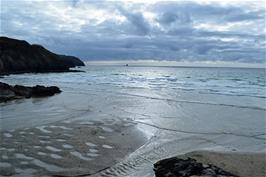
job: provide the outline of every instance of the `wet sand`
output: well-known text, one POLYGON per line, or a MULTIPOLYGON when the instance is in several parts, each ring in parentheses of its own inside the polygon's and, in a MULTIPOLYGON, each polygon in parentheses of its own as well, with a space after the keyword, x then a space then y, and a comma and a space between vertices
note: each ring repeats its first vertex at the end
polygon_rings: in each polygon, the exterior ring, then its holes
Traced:
MULTIPOLYGON (((150 158, 150 160, 143 155, 139 154, 136 159, 130 161, 128 157, 138 153, 139 149, 147 148, 152 141, 148 141, 136 127, 134 123, 120 120, 82 121, 81 120, 71 121, 67 120, 45 125, 29 128, 18 129, 1 132, 0 163, 0 176, 23 176, 27 177, 36 176, 126 176, 130 177, 137 176, 155 177, 151 167, 158 157, 152 158, 152 153, 157 154, 155 148, 145 155, 150 158), (138 163, 145 164, 141 161, 147 161, 149 165, 138 165, 138 163), (134 169, 132 174, 129 169, 134 169)), ((207 151, 194 151, 178 156, 182 158, 191 157, 205 164, 212 164, 241 177, 264 177, 266 173, 266 153, 221 152, 207 151)))
POLYGON ((194 152, 188 153, 184 155, 180 155, 179 157, 184 158, 189 157, 193 158, 202 163, 207 164, 212 164, 223 169, 241 177, 265 177, 266 173, 266 153, 245 153, 241 152, 241 153, 224 152, 204 151, 196 151, 194 152))
POLYGON ((129 154, 145 143, 146 139, 136 128, 134 124, 118 120, 102 120, 100 121, 76 121, 72 122, 68 121, 64 121, 31 128, 16 129, 9 131, 2 131, 0 135, 1 144, 0 151, 0 176, 8 176, 12 175, 17 176, 51 176, 55 175, 60 176, 68 176, 89 175, 94 174, 119 162, 129 154))

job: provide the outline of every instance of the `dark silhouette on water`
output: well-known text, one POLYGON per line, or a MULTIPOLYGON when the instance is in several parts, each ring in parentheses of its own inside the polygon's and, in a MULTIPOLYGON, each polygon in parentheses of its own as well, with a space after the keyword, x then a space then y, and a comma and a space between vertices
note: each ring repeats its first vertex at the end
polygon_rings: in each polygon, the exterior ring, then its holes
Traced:
POLYGON ((48 87, 37 85, 33 87, 30 87, 18 85, 12 86, 5 83, 0 82, 0 102, 4 102, 16 99, 23 98, 39 97, 52 96, 57 93, 60 93, 61 91, 58 87, 54 86, 50 86, 48 87))

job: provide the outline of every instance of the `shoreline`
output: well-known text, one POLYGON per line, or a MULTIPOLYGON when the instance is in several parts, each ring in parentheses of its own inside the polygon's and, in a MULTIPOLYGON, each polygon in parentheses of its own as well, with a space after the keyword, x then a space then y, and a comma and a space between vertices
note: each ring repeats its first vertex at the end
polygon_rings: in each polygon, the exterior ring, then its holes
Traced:
MULTIPOLYGON (((1 140, 3 140, 0 150, 1 154, 0 171, 0 175, 6 176, 10 175, 39 176, 81 176, 91 176, 95 177, 102 176, 114 176, 114 175, 131 177, 136 176, 154 177, 153 165, 156 161, 171 157, 175 153, 170 151, 168 155, 161 157, 150 152, 142 152, 151 144, 156 142, 153 138, 148 139, 144 132, 139 129, 134 122, 129 122, 122 120, 106 120, 72 120, 74 121, 66 120, 30 128, 24 128, 7 131, 1 131, 1 140)), ((263 177, 266 173, 266 153, 252 152, 234 152, 210 150, 200 150, 200 147, 186 153, 177 155, 178 158, 192 158, 203 164, 211 164, 241 177, 251 177, 249 176, 263 177)), ((167 143, 162 145, 167 147, 167 143)), ((154 146, 155 154, 157 150, 154 146)))
MULTIPOLYGON (((63 89, 63 93, 47 98, 24 99, 1 104, 3 119, 1 119, 0 136, 2 141, 0 149, 0 170, 5 169, 1 173, 18 175, 35 176, 49 175, 66 176, 88 175, 106 177, 119 176, 136 177, 141 176, 154 177, 153 164, 162 159, 186 153, 194 153, 203 150, 202 158, 214 159, 210 163, 217 163, 222 165, 223 155, 229 153, 235 164, 242 163, 244 157, 246 163, 259 161, 265 164, 254 152, 264 152, 265 148, 265 140, 264 121, 265 110, 249 109, 244 105, 261 105, 262 99, 252 97, 206 93, 199 94, 196 90, 188 90, 184 92, 178 88, 170 91, 167 86, 160 90, 160 85, 174 84, 172 78, 180 78, 176 76, 172 77, 168 72, 164 71, 143 83, 154 87, 141 87, 142 82, 141 78, 146 78, 155 70, 151 69, 147 74, 129 67, 126 71, 117 70, 100 73, 87 67, 85 73, 70 74, 66 77, 62 74, 44 74, 39 76, 31 75, 10 76, 3 79, 10 83, 21 83, 29 85, 56 83, 63 89), (133 83, 127 83, 124 77, 132 79, 133 83), (213 150, 222 152, 218 155, 213 155, 213 150), (180 95, 176 95, 175 91, 180 91, 180 95), (159 83, 159 86, 153 86, 154 83, 159 83), (207 102, 213 104, 197 104, 207 102), (227 106, 231 104, 239 106, 227 106), (248 158, 245 154, 251 154, 248 158), (240 151, 251 151, 246 153, 240 151)), ((248 170, 262 171, 260 164, 248 170)), ((195 76, 185 75, 181 77, 189 79, 195 76)), ((245 166, 240 166, 238 170, 249 169, 245 166)), ((232 167, 228 160, 223 163, 232 167)), ((195 82, 194 77, 191 82, 195 82)), ((260 153, 259 156, 265 155, 260 153)))
POLYGON ((176 157, 180 159, 184 159, 191 158, 196 160, 196 161, 205 165, 212 165, 240 177, 264 177, 266 173, 266 153, 250 152, 234 152, 220 151, 204 150, 192 151, 187 153, 181 154, 174 156, 170 156, 151 161, 148 159, 142 156, 142 154, 136 155, 136 152, 140 149, 138 149, 129 155, 128 158, 116 164, 110 168, 105 169, 89 177, 101 177, 105 176, 108 177, 117 176, 117 173, 119 177, 133 177, 140 176, 151 177, 155 177, 154 168, 154 164, 158 161, 173 157, 176 157))

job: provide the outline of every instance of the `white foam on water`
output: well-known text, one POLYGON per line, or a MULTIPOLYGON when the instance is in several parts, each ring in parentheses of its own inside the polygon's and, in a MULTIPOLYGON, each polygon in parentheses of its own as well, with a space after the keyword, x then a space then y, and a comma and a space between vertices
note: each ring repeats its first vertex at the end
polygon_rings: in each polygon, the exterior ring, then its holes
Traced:
POLYGON ((50 146, 46 146, 46 150, 47 149, 54 152, 59 152, 63 150, 50 146))
POLYGON ((32 160, 33 158, 20 153, 16 153, 15 156, 16 158, 21 159, 32 160))
POLYGON ((109 145, 104 145, 106 144, 102 145, 102 147, 108 149, 112 149, 113 147, 109 145))
POLYGON ((29 134, 34 135, 36 133, 32 132, 29 132, 29 134))
POLYGON ((127 123, 123 125, 126 127, 128 127, 134 125, 131 123, 127 123))
POLYGON ((54 165, 48 164, 44 162, 37 159, 34 159, 31 163, 35 165, 43 168, 47 170, 47 171, 56 172, 63 171, 64 169, 54 165))
POLYGON ((5 151, 3 150, 8 150, 6 148, 2 147, 1 146, 0 150, 5 151))
POLYGON ((39 136, 39 138, 45 138, 46 139, 51 137, 49 136, 41 136, 43 135, 39 136))
POLYGON ((67 140, 63 139, 56 139, 56 141, 61 142, 65 142, 67 140))
POLYGON ((73 152, 70 152, 73 156, 78 157, 78 158, 83 160, 88 161, 93 160, 90 158, 84 157, 82 154, 76 151, 71 151, 73 152))
POLYGON ((88 146, 93 147, 97 147, 97 145, 93 143, 89 142, 84 143, 88 146))
POLYGON ((105 126, 99 126, 106 132, 110 132, 108 133, 113 132, 113 129, 110 128, 105 126))
POLYGON ((43 156, 47 155, 48 154, 43 152, 39 152, 36 154, 43 156))
POLYGON ((49 127, 52 128, 58 128, 66 130, 72 130, 72 128, 70 128, 63 126, 56 126, 53 125, 49 127))
POLYGON ((94 157, 96 157, 100 155, 96 153, 95 153, 87 153, 87 156, 94 157))
POLYGON ((5 149, 9 152, 14 152, 16 150, 14 148, 5 149))
POLYGON ((52 126, 48 126, 51 128, 57 128, 59 126, 50 125, 52 126))
POLYGON ((66 133, 62 135, 64 135, 70 137, 74 136, 73 135, 66 133))
POLYGON ((40 143, 45 144, 50 144, 51 142, 50 141, 40 140, 40 143))
POLYGON ((70 120, 66 120, 64 121, 63 122, 68 124, 72 122, 70 120))
POLYGON ((74 148, 73 147, 73 146, 68 144, 63 144, 62 147, 68 149, 74 148))
POLYGON ((2 155, 2 159, 3 159, 7 160, 8 158, 8 156, 4 155, 2 155))
POLYGON ((11 167, 11 164, 6 162, 0 162, 0 168, 6 168, 11 167))
POLYGON ((101 139, 106 139, 106 137, 102 136, 97 136, 101 139))
POLYGON ((99 151, 96 149, 89 149, 89 151, 93 153, 97 153, 99 151))
POLYGON ((94 123, 92 122, 86 121, 88 122, 81 122, 78 124, 85 125, 94 125, 94 123))
POLYGON ((40 148, 41 148, 41 146, 33 146, 33 148, 37 148, 35 149, 40 148))
POLYGON ((20 132, 18 133, 20 134, 26 134, 26 132, 22 131, 20 132))
POLYGON ((3 135, 8 138, 14 137, 13 136, 13 135, 9 133, 4 133, 3 135))
POLYGON ((35 128, 39 129, 41 132, 46 133, 51 133, 53 132, 45 129, 46 126, 39 126, 35 128))
POLYGON ((28 165, 30 163, 26 161, 21 161, 20 164, 23 165, 28 165))
POLYGON ((51 157, 55 159, 62 159, 63 157, 59 155, 55 154, 50 154, 51 157))

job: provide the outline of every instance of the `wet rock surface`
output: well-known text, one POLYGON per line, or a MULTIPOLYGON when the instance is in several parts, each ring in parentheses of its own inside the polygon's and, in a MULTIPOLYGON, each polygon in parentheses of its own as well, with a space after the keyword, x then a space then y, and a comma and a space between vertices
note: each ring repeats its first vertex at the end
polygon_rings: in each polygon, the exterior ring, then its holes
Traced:
POLYGON ((31 87, 24 86, 18 85, 12 86, 5 83, 0 82, 0 102, 4 102, 15 99, 22 98, 40 97, 51 96, 55 94, 60 93, 61 91, 58 87, 54 86, 51 86, 47 87, 38 85, 31 87))
POLYGON ((220 168, 210 164, 203 164, 198 162, 194 159, 191 158, 183 159, 176 157, 172 157, 172 158, 161 160, 154 164, 154 169, 156 177, 237 177, 236 175, 232 174, 229 172, 227 172, 220 168))
POLYGON ((95 174, 104 169, 108 168, 116 163, 143 144, 145 140, 135 127, 127 122, 110 119, 105 119, 101 120, 76 120, 78 121, 69 120, 38 126, 1 131, 1 126, 0 129, 0 176, 19 176, 36 177, 59 176, 69 177, 78 176, 87 176, 95 174), (113 130, 113 132, 106 131, 103 126, 113 130))

